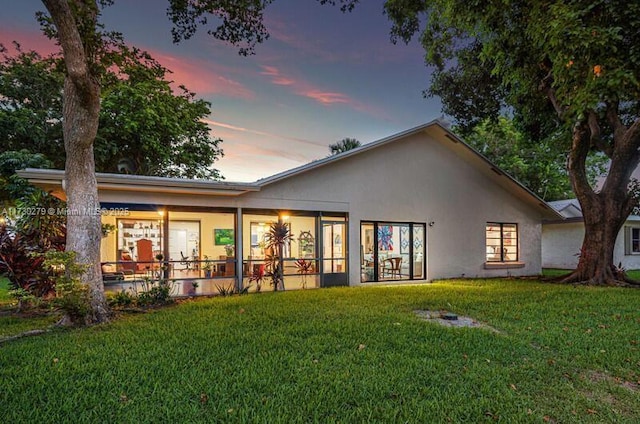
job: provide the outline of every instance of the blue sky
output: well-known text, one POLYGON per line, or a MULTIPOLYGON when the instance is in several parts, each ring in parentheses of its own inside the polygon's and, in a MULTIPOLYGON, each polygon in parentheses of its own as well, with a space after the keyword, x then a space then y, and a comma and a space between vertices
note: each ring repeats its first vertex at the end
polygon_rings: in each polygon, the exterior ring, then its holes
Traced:
MULTIPOLYGON (((174 72, 172 78, 212 103, 212 114, 208 119, 213 136, 222 138, 225 157, 215 164, 229 181, 252 181, 327 156, 329 144, 346 137, 354 137, 366 143, 432 120, 441 115, 439 99, 424 99, 421 92, 429 86, 429 72, 423 61, 423 52, 418 43, 393 45, 389 38, 390 24, 382 12, 384 0, 363 0, 352 13, 343 14, 336 7, 322 6, 314 0, 276 0, 265 12, 265 23, 271 35, 270 39, 256 48, 256 55, 248 57, 239 56, 235 48, 213 39, 202 30, 192 39, 176 45, 171 43, 170 24, 166 14, 166 2, 155 0, 116 0, 115 5, 105 9, 102 21, 108 30, 122 31, 128 43, 148 51, 165 66, 174 72)), ((26 48, 40 48, 45 41, 34 18, 35 10, 45 10, 39 0, 0 0, 0 42, 8 44, 15 38, 26 48)))

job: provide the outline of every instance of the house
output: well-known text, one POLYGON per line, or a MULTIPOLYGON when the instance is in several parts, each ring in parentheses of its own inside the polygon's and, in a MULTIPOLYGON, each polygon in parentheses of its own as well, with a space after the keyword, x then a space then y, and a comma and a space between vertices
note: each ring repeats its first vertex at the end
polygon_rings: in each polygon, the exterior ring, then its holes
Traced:
MULTIPOLYGON (((544 222, 542 232, 542 258, 543 268, 573 269, 577 266, 584 236, 584 222, 581 208, 577 199, 560 200, 548 203, 563 216, 563 219, 544 222)), ((640 215, 630 215, 618 235, 614 249, 614 264, 620 265, 626 269, 640 269, 640 215)))
MULTIPOLYGON (((562 218, 554 209, 471 148, 439 121, 434 121, 334 156, 328 157, 252 183, 236 183, 97 173, 99 197, 103 210, 103 223, 113 225, 117 230, 104 237, 102 244, 103 271, 122 273, 127 281, 158 272, 157 254, 170 261, 169 277, 181 283, 186 291, 188 281, 199 281, 198 293, 209 293, 222 284, 251 284, 254 290, 268 254, 264 241, 271 222, 282 221, 288 223, 294 239, 285 247, 285 286, 289 288, 422 282, 444 278, 536 275, 541 273, 541 241, 542 221, 562 218)), ((60 171, 27 169, 19 174, 64 199, 64 173, 60 171)))

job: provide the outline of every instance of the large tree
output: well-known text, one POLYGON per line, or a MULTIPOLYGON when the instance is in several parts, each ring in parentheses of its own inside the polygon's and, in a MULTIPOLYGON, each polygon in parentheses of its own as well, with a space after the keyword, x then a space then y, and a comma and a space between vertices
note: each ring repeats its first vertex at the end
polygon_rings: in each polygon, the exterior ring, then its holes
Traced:
MULTIPOLYGON (((457 0, 387 0, 386 10, 393 22, 392 36, 407 41, 422 29, 421 41, 426 51, 426 62, 435 67, 435 79, 473 71, 480 77, 472 84, 462 87, 448 86, 454 93, 480 94, 488 109, 495 111, 510 109, 524 119, 531 133, 543 136, 553 131, 563 131, 569 149, 567 166, 573 190, 581 205, 584 216, 585 235, 577 269, 564 281, 597 284, 619 284, 624 278, 613 262, 613 251, 617 235, 626 219, 638 202, 631 174, 640 161, 640 50, 640 4, 621 0, 588 0, 533 2, 519 0, 472 2, 457 0), (590 184, 587 175, 587 159, 592 151, 602 152, 611 161, 608 174, 599 192, 590 184)), ((471 78, 461 78, 471 83, 471 78)))
MULTIPOLYGON (((108 34, 103 43, 111 47, 103 59, 111 61, 119 66, 103 66, 99 81, 102 87, 100 121, 95 143, 96 170, 100 172, 119 172, 119 166, 124 164, 127 171, 139 174, 159 176, 218 179, 220 175, 213 165, 222 153, 219 147, 220 139, 210 138, 210 131, 203 119, 211 113, 209 102, 198 99, 184 87, 173 90, 168 79, 171 73, 146 53, 124 45, 116 34, 108 34)), ((61 54, 43 57, 35 51, 23 51, 15 42, 15 54, 4 52, 0 58, 0 139, 4 140, 0 152, 27 150, 33 153, 44 154, 57 169, 64 168, 65 158, 62 137, 62 99, 64 71, 61 54)))

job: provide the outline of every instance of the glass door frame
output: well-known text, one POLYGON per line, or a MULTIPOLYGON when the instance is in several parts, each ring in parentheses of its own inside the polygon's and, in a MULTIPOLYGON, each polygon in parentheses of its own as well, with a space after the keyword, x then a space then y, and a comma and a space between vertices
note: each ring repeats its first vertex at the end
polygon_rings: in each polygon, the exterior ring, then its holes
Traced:
POLYGON ((348 247, 349 235, 349 223, 346 217, 342 220, 337 216, 331 216, 323 217, 322 214, 318 218, 318 225, 317 234, 322 236, 317 236, 319 252, 321 252, 320 261, 320 283, 321 287, 348 286, 349 264, 349 251, 348 247), (342 239, 343 251, 340 257, 334 257, 332 252, 331 257, 325 257, 325 234, 324 230, 326 225, 339 225, 343 226, 343 235, 342 239), (329 260, 332 264, 332 271, 334 261, 341 260, 344 266, 341 272, 326 272, 325 267, 325 261, 329 260))

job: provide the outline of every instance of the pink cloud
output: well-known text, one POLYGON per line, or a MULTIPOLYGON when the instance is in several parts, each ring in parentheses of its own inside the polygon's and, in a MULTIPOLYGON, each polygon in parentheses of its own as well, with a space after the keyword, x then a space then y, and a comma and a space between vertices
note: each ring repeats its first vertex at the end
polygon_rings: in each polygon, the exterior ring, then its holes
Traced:
MULTIPOLYGON (((206 61, 171 55, 160 51, 149 51, 152 56, 165 67, 172 71, 168 78, 174 80, 174 88, 183 85, 200 96, 205 95, 217 94, 231 97, 251 100, 256 97, 254 92, 239 82, 226 76, 233 73, 233 70, 218 66, 206 61)), ((59 48, 54 41, 48 39, 38 31, 17 29, 11 29, 1 28, 0 33, 0 39, 11 55, 15 52, 12 41, 18 41, 23 50, 34 50, 43 55, 59 52, 59 48)))
POLYGON ((343 93, 324 90, 302 79, 295 79, 282 73, 279 69, 273 66, 262 65, 260 74, 269 77, 272 83, 276 85, 288 86, 294 94, 305 97, 325 106, 338 105, 345 105, 361 112, 370 114, 380 118, 386 118, 387 114, 382 110, 358 101, 343 93))
POLYGON ((150 53, 155 59, 172 72, 168 78, 172 78, 175 86, 183 85, 201 96, 215 94, 244 99, 251 100, 255 98, 255 93, 241 83, 225 76, 225 74, 233 73, 232 71, 203 60, 194 59, 182 56, 175 56, 159 51, 150 51, 150 53))
POLYGON ((336 104, 352 104, 354 107, 356 104, 349 97, 341 93, 321 91, 316 89, 309 89, 311 90, 299 92, 299 94, 310 98, 318 102, 325 105, 336 104))

